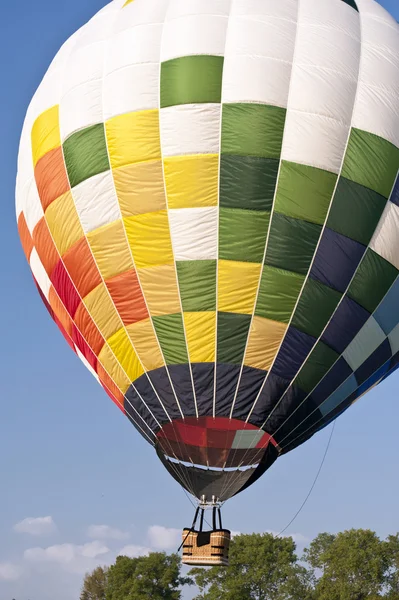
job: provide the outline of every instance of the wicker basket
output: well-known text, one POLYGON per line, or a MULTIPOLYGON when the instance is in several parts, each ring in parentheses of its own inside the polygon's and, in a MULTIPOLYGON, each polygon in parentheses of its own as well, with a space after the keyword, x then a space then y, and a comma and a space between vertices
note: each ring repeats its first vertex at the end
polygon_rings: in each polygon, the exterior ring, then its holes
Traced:
POLYGON ((230 531, 222 529, 211 531, 198 531, 187 528, 183 530, 183 556, 182 560, 183 564, 201 566, 228 566, 228 562, 230 538, 230 531))

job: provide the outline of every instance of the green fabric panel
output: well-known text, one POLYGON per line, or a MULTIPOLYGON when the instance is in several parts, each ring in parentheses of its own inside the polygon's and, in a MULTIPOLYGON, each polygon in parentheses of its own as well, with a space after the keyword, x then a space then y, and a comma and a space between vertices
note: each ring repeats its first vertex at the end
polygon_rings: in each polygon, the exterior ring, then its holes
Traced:
POLYGON ((282 161, 277 190, 275 205, 275 209, 279 212, 288 216, 319 224, 324 224, 325 219, 333 194, 337 178, 336 174, 317 168, 286 161, 282 161))
POLYGON ((73 187, 93 176, 106 171, 110 169, 105 133, 104 124, 100 123, 77 132, 66 139, 63 145, 63 149, 67 171, 71 187, 73 187))
POLYGON ((178 58, 170 60, 161 64, 161 90, 160 94, 161 102, 161 108, 177 105, 201 103, 220 103, 221 99, 223 64, 224 58, 219 56, 203 55, 196 55, 178 58))
POLYGON ((285 216, 275 212, 273 213, 267 250, 265 264, 286 270, 306 275, 308 271, 317 244, 321 233, 321 226, 285 216))
POLYGON ((341 175, 347 178, 373 190, 378 193, 387 198, 389 197, 399 169, 399 149, 388 141, 374 134, 358 129, 352 128, 341 175))
POLYGON ((365 245, 369 244, 384 209, 387 201, 384 197, 370 189, 347 179, 341 177, 338 183, 336 192, 327 221, 327 226, 331 229, 341 234, 365 245))
POLYGON ((353 8, 358 12, 358 8, 357 5, 354 0, 343 0, 343 2, 347 4, 353 8))
POLYGON ((258 211, 240 209, 220 208, 219 225, 219 259, 238 261, 261 263, 263 260, 265 245, 270 217, 270 213, 258 211))
POLYGON ((372 250, 368 249, 365 254, 364 258, 359 267, 348 291, 348 295, 371 313, 375 310, 398 275, 399 271, 394 266, 372 250))
POLYGON ((332 366, 340 356, 340 355, 323 342, 319 341, 314 347, 310 355, 307 359, 295 380, 295 384, 307 393, 310 393, 332 366))
POLYGON ((222 118, 222 137, 221 150, 222 154, 246 155, 270 158, 280 158, 286 113, 286 109, 274 106, 259 104, 224 104, 222 118))
POLYGON ((343 295, 339 292, 315 280, 308 279, 304 287, 293 318, 291 325, 303 332, 315 337, 319 337, 343 295))
POLYGON ((256 210, 271 211, 274 197, 279 166, 279 160, 274 159, 250 156, 222 155, 220 167, 220 206, 228 208, 242 208, 256 210))
POLYGON ((184 312, 211 311, 216 310, 216 260, 199 260, 195 261, 177 261, 176 263, 181 299, 184 312))
POLYGON ((251 321, 251 315, 247 315, 231 313, 218 312, 217 333, 217 361, 221 363, 240 364, 242 363, 246 345, 249 328, 251 321))
POLYGON ((290 319, 305 278, 305 276, 292 272, 265 265, 263 269, 255 314, 259 316, 283 323, 288 323, 290 319))
POLYGON ((183 322, 181 313, 177 313, 164 316, 153 317, 153 321, 158 339, 167 364, 180 364, 188 362, 187 350, 186 345, 183 322))

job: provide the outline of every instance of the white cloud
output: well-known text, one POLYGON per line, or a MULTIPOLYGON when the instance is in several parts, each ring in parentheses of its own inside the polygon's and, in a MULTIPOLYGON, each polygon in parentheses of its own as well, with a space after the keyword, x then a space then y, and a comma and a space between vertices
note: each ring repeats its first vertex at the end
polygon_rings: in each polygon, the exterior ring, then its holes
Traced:
POLYGON ((88 527, 87 534, 90 538, 95 539, 101 539, 124 540, 130 538, 130 533, 119 530, 106 525, 92 525, 88 527))
POLYGON ((51 516, 46 517, 32 518, 26 518, 20 522, 14 525, 13 529, 18 533, 25 533, 31 535, 38 536, 45 535, 49 535, 56 532, 57 528, 51 516))
POLYGON ((60 566, 66 570, 77 573, 83 573, 94 568, 98 565, 99 558, 109 553, 109 548, 101 541, 96 540, 82 545, 77 545, 68 543, 60 545, 56 545, 45 548, 38 547, 29 549, 24 552, 24 558, 32 564, 45 564, 52 563, 60 566))
POLYGON ((0 581, 15 581, 19 579, 22 575, 22 568, 17 565, 10 563, 0 563, 0 581))
POLYGON ((143 546, 135 545, 128 545, 124 547, 118 552, 119 557, 120 556, 127 556, 131 558, 136 558, 140 556, 144 556, 149 554, 151 551, 151 549, 143 546))
POLYGON ((181 530, 177 529, 163 527, 163 526, 154 525, 149 527, 148 532, 148 540, 151 547, 156 549, 165 550, 176 549, 180 545, 182 533, 181 530))

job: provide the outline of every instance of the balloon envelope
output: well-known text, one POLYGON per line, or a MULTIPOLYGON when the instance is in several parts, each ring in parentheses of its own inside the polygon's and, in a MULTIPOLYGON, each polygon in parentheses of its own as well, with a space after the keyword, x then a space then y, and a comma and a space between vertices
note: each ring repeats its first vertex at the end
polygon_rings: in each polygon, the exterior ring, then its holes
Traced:
POLYGON ((396 368, 399 348, 399 62, 399 24, 374 0, 113 0, 62 46, 30 104, 21 139, 17 187, 17 220, 22 243, 42 299, 72 349, 157 453, 171 474, 193 495, 227 499, 252 483, 281 455, 305 441, 396 368))

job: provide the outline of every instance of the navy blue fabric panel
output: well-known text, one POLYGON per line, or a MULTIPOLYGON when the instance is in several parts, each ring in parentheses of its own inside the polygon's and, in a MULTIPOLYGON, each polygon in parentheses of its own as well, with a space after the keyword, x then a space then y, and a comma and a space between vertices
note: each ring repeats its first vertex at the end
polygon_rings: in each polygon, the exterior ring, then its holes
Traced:
POLYGON ((313 391, 311 395, 312 400, 315 405, 319 406, 352 374, 352 370, 343 357, 341 357, 334 365, 313 391))
POLYGON ((384 380, 396 371, 399 367, 399 353, 397 353, 394 358, 390 361, 389 365, 389 369, 383 379, 384 380))
POLYGON ((394 283, 381 303, 373 315, 380 326, 387 335, 395 328, 399 321, 399 277, 394 283))
POLYGON ((318 281, 343 293, 348 286, 366 250, 365 246, 328 228, 325 228, 315 258, 309 277, 318 281))
POLYGON ((178 365, 170 365, 168 368, 169 374, 183 413, 185 417, 189 417, 196 416, 195 403, 193 389, 193 380, 191 376, 189 364, 180 364, 178 365))
POLYGON ((385 377, 389 371, 390 367, 390 363, 389 361, 385 363, 370 377, 359 387, 358 392, 360 396, 370 389, 373 386, 385 377))
MULTIPOLYGON (((275 407, 288 388, 291 381, 270 373, 263 387, 256 404, 249 419, 249 422, 259 427, 261 427, 275 407)), ((270 428, 274 430, 274 426, 273 415, 271 418, 270 428)), ((269 422, 265 429, 265 430, 269 432, 269 422)), ((302 392, 301 397, 305 396, 302 392)))
POLYGON ((291 381, 295 376, 301 366, 316 342, 316 338, 300 331, 293 327, 289 327, 274 364, 272 368, 272 373, 281 378, 291 381))
POLYGON ((216 370, 216 416, 220 416, 229 417, 232 407, 235 394, 238 384, 241 367, 240 365, 217 363, 216 370))
MULTIPOLYGON (((181 418, 181 414, 179 410, 164 366, 148 373, 143 375, 134 382, 134 386, 139 394, 144 400, 160 424, 162 425, 169 420, 168 416, 163 409, 159 400, 161 400, 171 419, 181 418), (156 389, 157 393, 155 393, 154 388, 156 389)), ((133 386, 131 386, 126 394, 129 399, 129 393, 133 386)))
POLYGON ((399 176, 398 176, 395 183, 390 199, 390 201, 399 206, 399 176))
POLYGON ((215 364, 213 363, 192 363, 191 365, 193 376, 196 395, 197 406, 199 415, 200 416, 212 415, 213 411, 214 385, 214 374, 215 364))
MULTIPOLYGON (((285 419, 273 435, 278 444, 285 446, 292 440, 305 433, 315 424, 319 422, 322 416, 319 410, 313 403, 311 398, 297 402, 297 396, 293 404, 288 392, 282 400, 280 404, 276 409, 276 412, 280 411, 285 414, 285 419)), ((292 396, 295 397, 294 390, 292 396)), ((294 388, 292 386, 290 390, 294 388)))
POLYGON ((244 366, 238 391, 235 405, 232 417, 238 419, 247 418, 250 410, 261 389, 267 375, 266 371, 245 366, 244 366))
MULTIPOLYGON (((138 433, 143 437, 146 442, 150 443, 149 440, 154 444, 156 443, 156 439, 147 428, 145 424, 135 415, 135 419, 128 413, 126 411, 126 415, 129 421, 135 428, 138 433), (146 435, 143 434, 144 430, 146 434, 146 435), (139 423, 140 421, 140 427, 138 423, 139 423), (145 436, 148 435, 148 437, 145 436)), ((129 409, 134 413, 131 408, 129 409)))
POLYGON ((321 339, 324 342, 340 354, 342 354, 346 348, 363 326, 370 316, 369 312, 354 301, 346 296, 344 296, 325 331, 321 339))
POLYGON ((150 433, 141 419, 142 418, 152 431, 155 433, 160 429, 156 421, 150 412, 132 386, 131 386, 126 393, 124 401, 124 406, 126 413, 130 416, 130 420, 135 422, 148 434, 150 433))
POLYGON ((368 379, 379 369, 387 362, 391 359, 392 355, 390 344, 387 338, 371 355, 355 372, 355 375, 358 382, 359 386, 361 385, 368 379))

